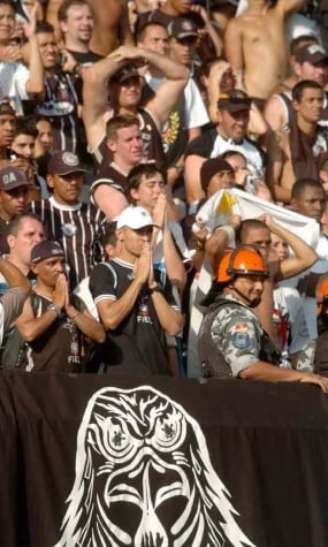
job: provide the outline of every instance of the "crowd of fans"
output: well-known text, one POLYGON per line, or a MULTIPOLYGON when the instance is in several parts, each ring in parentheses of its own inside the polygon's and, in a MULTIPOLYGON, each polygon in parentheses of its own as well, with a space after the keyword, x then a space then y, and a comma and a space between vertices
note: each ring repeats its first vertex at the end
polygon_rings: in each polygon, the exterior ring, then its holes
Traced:
POLYGON ((117 2, 113 0, 0 0, 0 216, 1 368, 31 371, 86 372, 140 376, 163 374, 176 376, 260 379, 272 381, 309 381, 328 391, 328 345, 328 41, 328 2, 293 0, 178 0, 117 2), (257 204, 257 215, 231 207, 245 196, 257 204), (205 215, 210 203, 225 201, 224 214, 205 215), (306 234, 292 229, 299 224, 312 233, 312 239, 306 234))

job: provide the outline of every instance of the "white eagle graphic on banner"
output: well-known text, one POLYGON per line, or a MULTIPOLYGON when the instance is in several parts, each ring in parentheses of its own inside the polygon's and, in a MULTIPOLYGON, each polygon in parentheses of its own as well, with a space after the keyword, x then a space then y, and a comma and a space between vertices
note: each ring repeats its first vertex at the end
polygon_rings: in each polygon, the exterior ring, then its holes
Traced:
POLYGON ((143 386, 134 389, 104 388, 94 393, 87 405, 78 434, 74 485, 67 501, 68 506, 61 528, 61 538, 55 547, 123 547, 127 546, 146 547, 223 547, 229 545, 236 547, 255 546, 240 529, 235 518, 238 514, 230 502, 230 494, 216 473, 211 463, 204 435, 197 421, 188 414, 183 407, 164 394, 150 386, 143 386))

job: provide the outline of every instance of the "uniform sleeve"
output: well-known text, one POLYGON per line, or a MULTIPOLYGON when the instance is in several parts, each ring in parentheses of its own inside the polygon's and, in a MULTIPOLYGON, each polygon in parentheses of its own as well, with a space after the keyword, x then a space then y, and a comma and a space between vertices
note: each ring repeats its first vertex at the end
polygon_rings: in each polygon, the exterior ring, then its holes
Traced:
POLYGON ((222 354, 225 361, 230 367, 234 377, 238 377, 242 371, 259 361, 260 347, 260 342, 257 330, 254 322, 245 314, 240 309, 234 310, 230 310, 225 307, 218 314, 212 325, 211 334, 213 340, 217 348, 222 354))
POLYGON ((100 264, 93 269, 90 276, 89 288, 93 298, 96 304, 103 300, 117 300, 117 278, 116 273, 112 266, 108 264, 100 264))

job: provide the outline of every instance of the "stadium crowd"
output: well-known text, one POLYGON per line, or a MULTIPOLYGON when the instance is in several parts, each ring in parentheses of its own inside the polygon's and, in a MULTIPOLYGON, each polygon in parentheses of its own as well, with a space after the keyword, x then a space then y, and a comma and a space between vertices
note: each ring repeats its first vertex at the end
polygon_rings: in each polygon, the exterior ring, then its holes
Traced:
POLYGON ((85 372, 139 376, 158 374, 195 377, 310 382, 328 392, 328 69, 328 2, 293 0, 130 0, 0 0, 0 310, 1 368, 30 371, 85 372))

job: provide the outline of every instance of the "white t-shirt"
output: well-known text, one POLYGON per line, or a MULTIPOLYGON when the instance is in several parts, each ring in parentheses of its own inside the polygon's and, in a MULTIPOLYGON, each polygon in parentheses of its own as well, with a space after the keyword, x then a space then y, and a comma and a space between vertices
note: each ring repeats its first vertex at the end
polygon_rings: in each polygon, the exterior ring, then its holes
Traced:
MULTIPOLYGON (((184 128, 189 129, 203 126, 210 122, 205 105, 197 85, 193 79, 190 77, 184 89, 185 111, 184 128)), ((164 80, 163 78, 154 77, 149 74, 145 74, 145 79, 148 85, 155 91, 156 91, 164 80)))
POLYGON ((253 175, 260 177, 263 175, 263 158, 257 147, 253 144, 247 139, 245 139, 240 143, 235 143, 233 140, 224 138, 218 133, 214 143, 212 149, 210 156, 211 158, 215 158, 223 154, 227 151, 236 151, 242 153, 246 157, 247 161, 247 167, 249 168, 253 175))
POLYGON ((0 62, 0 100, 9 97, 12 101, 14 103, 17 114, 23 114, 22 101, 28 99, 28 95, 26 91, 26 84, 30 77, 30 73, 26 66, 21 63, 16 63, 0 62))

